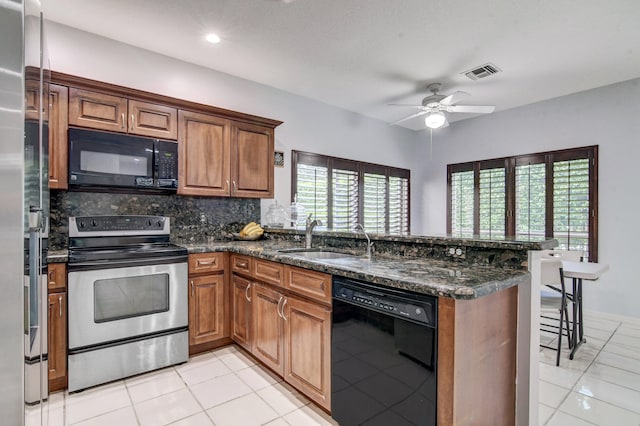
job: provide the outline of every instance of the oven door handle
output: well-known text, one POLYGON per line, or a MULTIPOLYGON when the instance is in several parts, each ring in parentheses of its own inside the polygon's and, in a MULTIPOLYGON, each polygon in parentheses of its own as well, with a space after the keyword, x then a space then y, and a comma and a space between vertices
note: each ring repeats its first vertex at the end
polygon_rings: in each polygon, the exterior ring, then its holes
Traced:
POLYGON ((142 266, 146 266, 161 265, 187 262, 188 257, 185 255, 181 255, 177 256, 172 256, 158 257, 118 260, 106 260, 86 261, 75 263, 71 261, 68 265, 69 271, 83 271, 107 269, 142 266))

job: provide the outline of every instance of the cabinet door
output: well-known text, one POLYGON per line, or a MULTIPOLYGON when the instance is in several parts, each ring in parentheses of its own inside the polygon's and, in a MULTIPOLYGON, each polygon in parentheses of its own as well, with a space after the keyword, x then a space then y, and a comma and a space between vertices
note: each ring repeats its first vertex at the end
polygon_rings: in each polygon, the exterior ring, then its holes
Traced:
POLYGON ((331 389, 330 380, 330 352, 331 313, 329 309, 316 304, 304 301, 295 297, 287 297, 283 306, 285 329, 285 345, 286 349, 284 379, 298 389, 325 409, 329 410, 331 389))
POLYGON ((53 189, 68 189, 68 140, 67 136, 68 124, 68 87, 50 84, 49 89, 49 183, 49 187, 53 189))
POLYGON ((40 100, 40 82, 37 80, 25 79, 25 118, 28 120, 39 120, 40 100))
POLYGON ((66 292, 48 294, 48 301, 48 369, 49 391, 51 392, 66 388, 67 364, 67 355, 66 351, 67 345, 67 317, 66 292))
POLYGON ((252 282, 234 274, 232 274, 231 281, 231 291, 232 295, 231 302, 231 338, 238 344, 247 350, 251 352, 251 314, 252 282))
POLYGON ((262 198, 272 198, 274 193, 274 129, 242 123, 234 123, 232 133, 232 156, 231 160, 232 168, 232 196, 262 198))
POLYGON ((229 150, 229 121, 218 117, 180 110, 179 115, 179 181, 178 194, 189 195, 214 196, 228 196, 230 187, 229 176, 230 159, 229 150))
POLYGON ((252 354, 282 376, 284 369, 284 337, 283 322, 279 312, 280 306, 284 298, 282 294, 274 290, 258 284, 254 284, 254 288, 252 302, 252 327, 253 333, 252 354))
POLYGON ((224 312, 224 274, 216 274, 197 277, 189 277, 189 341, 190 345, 195 345, 209 342, 228 336, 225 329, 224 312))
POLYGON ((66 263, 49 263, 48 266, 48 275, 47 288, 50 293, 55 291, 60 292, 66 291, 67 274, 66 273, 66 263))
POLYGON ((106 130, 120 132, 126 132, 127 99, 122 97, 115 96, 73 88, 69 88, 69 125, 80 126, 102 130, 106 130))
POLYGON ((177 109, 161 105, 133 100, 129 100, 128 107, 128 117, 129 133, 157 138, 177 140, 177 128, 177 109))

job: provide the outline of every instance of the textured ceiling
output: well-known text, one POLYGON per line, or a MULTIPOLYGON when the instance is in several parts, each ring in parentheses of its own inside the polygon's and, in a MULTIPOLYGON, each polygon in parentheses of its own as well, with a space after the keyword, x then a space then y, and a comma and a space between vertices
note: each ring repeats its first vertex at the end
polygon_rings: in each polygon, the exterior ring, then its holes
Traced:
MULTIPOLYGON (((419 104, 429 83, 440 82, 444 94, 459 90, 472 94, 461 103, 496 105, 498 111, 639 77, 640 73, 640 0, 491 0, 476 2, 457 0, 120 0, 42 0, 44 15, 47 19, 176 58, 274 87, 389 122, 411 114, 414 110, 402 107, 390 107, 389 103, 419 104), (481 80, 472 81, 460 73, 487 62, 495 63, 503 72, 481 80), (219 45, 208 44, 203 39, 208 32, 217 32, 223 40, 219 45)), ((416 131, 424 128, 424 121, 418 117, 401 124, 416 131)), ((455 114, 450 121, 466 118, 469 114, 455 114)))

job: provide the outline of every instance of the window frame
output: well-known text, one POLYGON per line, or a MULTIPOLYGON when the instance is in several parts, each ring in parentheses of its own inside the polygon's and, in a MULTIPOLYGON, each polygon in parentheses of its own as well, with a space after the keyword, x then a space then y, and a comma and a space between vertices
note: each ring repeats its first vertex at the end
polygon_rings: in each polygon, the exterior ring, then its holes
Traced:
POLYGON ((598 255, 598 145, 589 146, 528 154, 447 165, 447 215, 446 230, 449 235, 452 231, 452 176, 456 173, 474 170, 474 232, 474 236, 479 234, 480 215, 479 208, 479 173, 481 169, 505 166, 506 172, 505 190, 506 192, 505 237, 510 238, 516 235, 516 180, 515 171, 517 165, 544 163, 546 167, 545 178, 545 237, 553 238, 553 176, 554 162, 589 159, 589 222, 588 227, 589 261, 597 261, 598 255))
POLYGON ((403 178, 407 180, 407 234, 410 234, 411 224, 411 187, 410 170, 389 166, 314 153, 292 150, 291 161, 292 166, 291 175, 291 199, 293 203, 295 195, 298 191, 297 184, 297 164, 301 163, 307 165, 319 167, 326 167, 328 172, 328 187, 327 202, 329 207, 327 228, 331 229, 333 225, 333 169, 357 171, 358 175, 358 223, 364 224, 364 173, 382 175, 386 176, 385 203, 385 233, 389 233, 390 224, 389 219, 390 198, 389 187, 389 177, 403 178))

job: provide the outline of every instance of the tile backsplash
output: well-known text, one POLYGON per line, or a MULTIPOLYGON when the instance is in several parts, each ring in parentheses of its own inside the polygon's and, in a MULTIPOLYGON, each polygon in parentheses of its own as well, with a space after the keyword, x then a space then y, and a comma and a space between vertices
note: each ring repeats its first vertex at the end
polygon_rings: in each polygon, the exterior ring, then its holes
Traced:
POLYGON ((68 217, 88 215, 163 215, 171 218, 171 241, 177 243, 200 242, 210 240, 224 240, 230 238, 230 233, 237 232, 248 222, 260 220, 260 199, 253 199, 214 197, 196 197, 175 195, 133 194, 51 191, 50 200, 50 224, 49 247, 53 249, 67 248, 68 242, 68 217))

